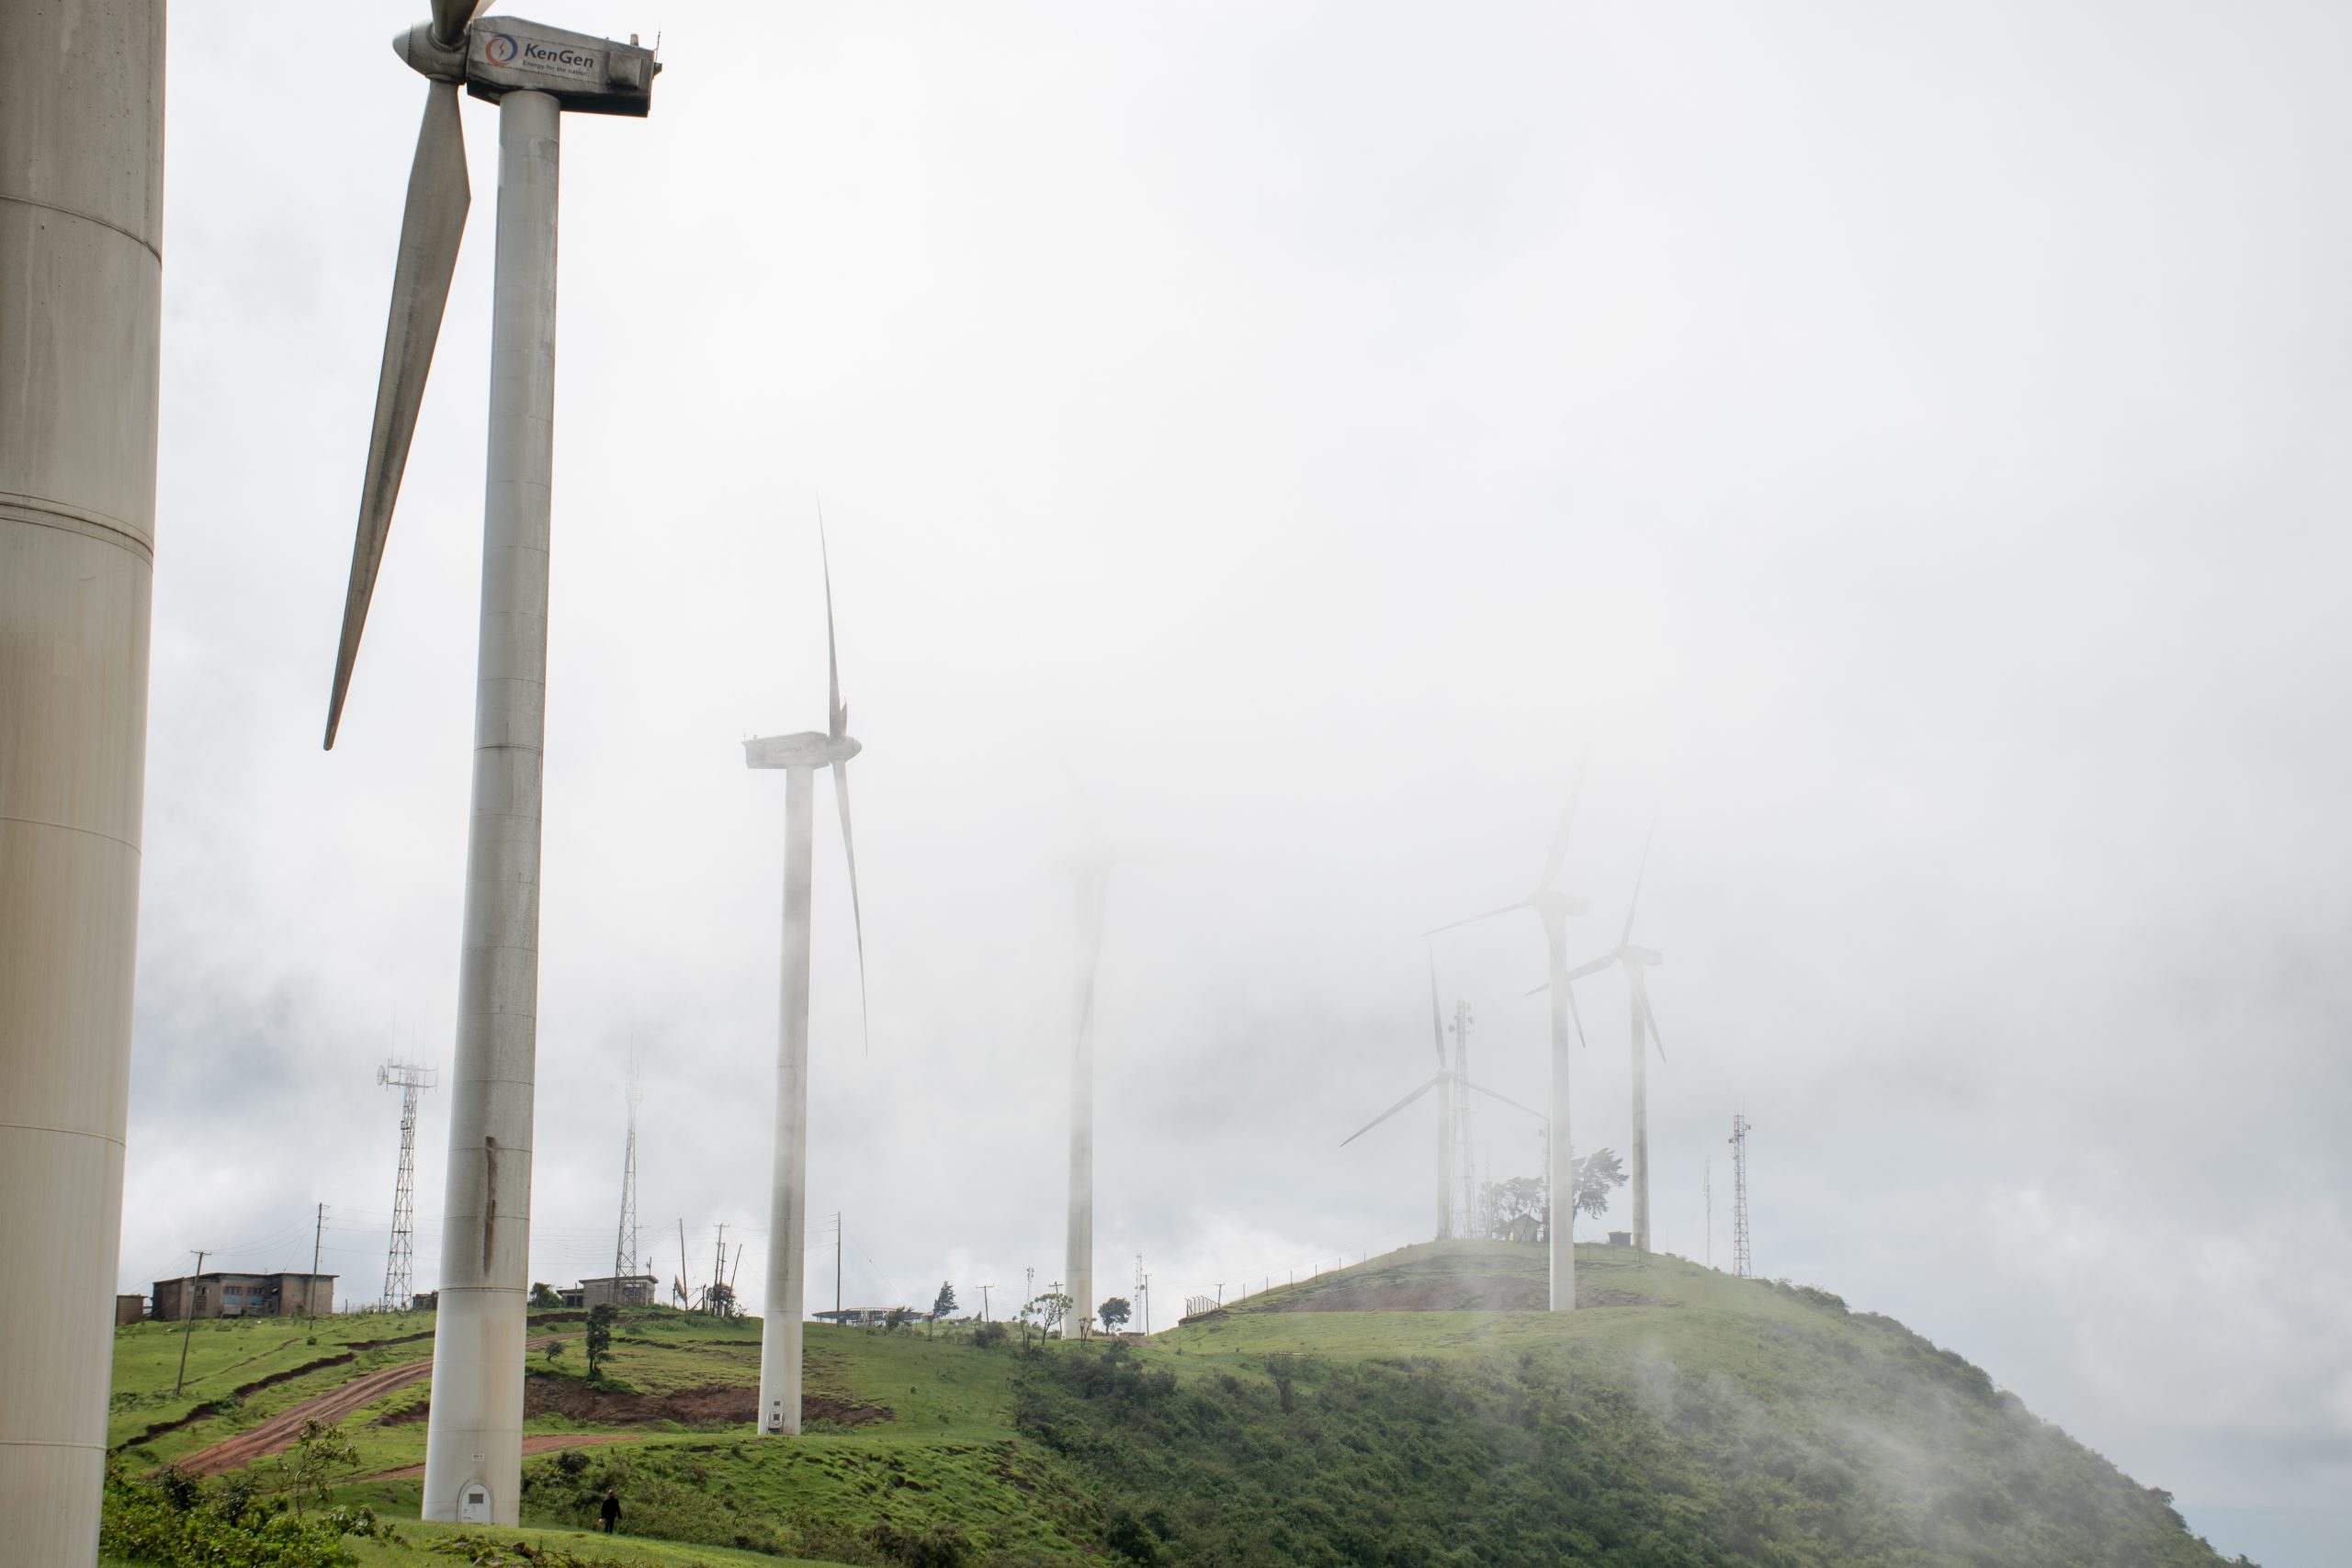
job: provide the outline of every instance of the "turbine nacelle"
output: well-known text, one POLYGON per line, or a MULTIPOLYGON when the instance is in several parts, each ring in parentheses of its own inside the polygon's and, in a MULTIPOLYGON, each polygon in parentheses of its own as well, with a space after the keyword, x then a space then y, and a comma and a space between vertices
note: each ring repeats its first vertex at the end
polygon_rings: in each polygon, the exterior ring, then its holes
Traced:
POLYGON ((493 103, 511 91, 540 91, 556 98, 563 111, 642 118, 649 113, 652 79, 662 69, 650 49, 503 16, 469 26, 448 42, 435 21, 422 22, 394 39, 393 50, 412 68, 432 80, 463 85, 470 96, 493 103))
POLYGON ((830 736, 821 732, 801 732, 794 734, 745 739, 746 766, 754 769, 805 769, 813 771, 849 761, 862 750, 861 743, 849 736, 830 736))
POLYGON ((1629 965, 1642 967, 1658 966, 1663 961, 1662 953, 1654 950, 1627 943, 1620 946, 1613 955, 1629 965))

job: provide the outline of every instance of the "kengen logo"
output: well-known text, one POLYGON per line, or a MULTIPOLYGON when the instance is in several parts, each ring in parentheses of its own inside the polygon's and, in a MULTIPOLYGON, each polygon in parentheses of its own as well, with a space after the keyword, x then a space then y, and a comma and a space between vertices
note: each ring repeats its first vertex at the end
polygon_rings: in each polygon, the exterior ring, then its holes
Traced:
POLYGON ((495 33, 488 35, 483 45, 483 56, 492 66, 522 68, 588 80, 598 78, 604 66, 600 52, 523 36, 495 33))

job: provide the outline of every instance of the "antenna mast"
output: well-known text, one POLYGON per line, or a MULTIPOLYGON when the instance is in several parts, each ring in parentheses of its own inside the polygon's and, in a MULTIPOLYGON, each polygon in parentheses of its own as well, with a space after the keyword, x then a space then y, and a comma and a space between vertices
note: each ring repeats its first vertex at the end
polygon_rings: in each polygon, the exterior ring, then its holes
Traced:
POLYGON ((1751 1125, 1743 1114, 1736 1114, 1729 1142, 1733 1150, 1734 1176, 1734 1209, 1733 1221, 1734 1272, 1737 1278, 1753 1278, 1750 1245, 1747 1174, 1747 1144, 1751 1125))
POLYGON ((402 1090, 400 1152, 387 1268, 380 1305, 387 1311, 405 1311, 411 1304, 413 1297, 413 1201, 415 1135, 420 1090, 435 1087, 438 1070, 428 1066, 390 1062, 378 1069, 379 1087, 396 1087, 402 1090))
POLYGON ((641 1096, 635 1060, 632 1053, 627 1092, 628 1116, 623 1187, 615 1264, 616 1292, 621 1291, 620 1280, 639 1275, 639 1222, 637 1191, 636 1129, 637 1111, 641 1096))

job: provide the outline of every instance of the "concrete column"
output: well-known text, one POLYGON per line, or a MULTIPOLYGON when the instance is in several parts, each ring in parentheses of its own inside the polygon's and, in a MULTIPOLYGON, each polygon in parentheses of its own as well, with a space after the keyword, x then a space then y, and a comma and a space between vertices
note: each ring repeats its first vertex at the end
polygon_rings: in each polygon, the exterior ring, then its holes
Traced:
POLYGON ((1549 1306, 1552 1311, 1570 1311, 1575 1307, 1575 1257, 1573 1249, 1574 1178, 1570 1129, 1570 1069, 1572 1061, 1565 919, 1548 908, 1541 910, 1546 937, 1552 1059, 1548 1150, 1551 1217, 1549 1246, 1549 1306))
POLYGON ((158 407, 164 35, 162 0, 0 0, 0 1563, 89 1565, 96 1558, 119 1232, 141 830, 158 407))
POLYGON ((1632 1223, 1634 1246, 1645 1254, 1650 1250, 1651 1243, 1647 1171, 1645 1074, 1647 1053, 1643 1013, 1636 991, 1632 1021, 1632 1114, 1630 1163, 1632 1223))
POLYGON ((786 840, 779 1037, 766 1292, 763 1303, 758 1429, 766 1435, 800 1434, 806 1268, 808 1026, 811 942, 812 769, 794 767, 786 769, 786 840))
POLYGON ((518 1517, 533 1131, 556 300, 560 118, 555 99, 537 93, 512 93, 502 100, 485 525, 473 772, 448 1156, 423 1517, 514 1525, 518 1517))

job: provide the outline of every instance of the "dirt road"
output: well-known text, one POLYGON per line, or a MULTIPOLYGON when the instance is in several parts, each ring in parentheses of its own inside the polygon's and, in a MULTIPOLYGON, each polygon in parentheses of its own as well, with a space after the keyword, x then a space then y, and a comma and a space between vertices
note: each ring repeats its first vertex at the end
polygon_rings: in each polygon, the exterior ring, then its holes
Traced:
POLYGON ((180 1461, 180 1468, 198 1474, 216 1474, 285 1450, 299 1437, 306 1419, 332 1423, 429 1375, 433 1364, 429 1359, 376 1371, 300 1404, 256 1426, 180 1461))

